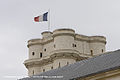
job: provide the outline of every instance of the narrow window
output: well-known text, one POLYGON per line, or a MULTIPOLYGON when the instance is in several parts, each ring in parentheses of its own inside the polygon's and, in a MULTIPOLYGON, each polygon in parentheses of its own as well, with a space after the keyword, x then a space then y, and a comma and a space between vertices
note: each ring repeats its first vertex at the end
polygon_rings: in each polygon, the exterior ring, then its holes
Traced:
POLYGON ((43 72, 45 72, 45 69, 43 69, 43 72))
POLYGON ((91 56, 93 56, 93 50, 91 50, 91 56))
POLYGON ((76 47, 76 44, 72 44, 73 47, 76 47))
POLYGON ((35 52, 32 52, 33 57, 35 54, 35 52))
POLYGON ((34 74, 34 69, 33 71, 33 76, 34 74))
POLYGON ((46 48, 43 50, 46 51, 46 48))
POLYGON ((40 59, 42 57, 42 53, 40 53, 40 59))
POLYGON ((54 49, 56 47, 55 43, 54 45, 54 49))
POLYGON ((74 47, 74 44, 72 44, 72 47, 74 47))
POLYGON ((103 48, 102 50, 102 54, 104 52, 103 48))
POLYGON ((59 63, 59 69, 60 67, 60 61, 59 63))
POLYGON ((67 62, 67 65, 69 65, 69 62, 67 62))
POLYGON ((74 47, 76 47, 76 44, 74 44, 74 47))
POLYGON ((53 69, 53 66, 50 68, 53 69))

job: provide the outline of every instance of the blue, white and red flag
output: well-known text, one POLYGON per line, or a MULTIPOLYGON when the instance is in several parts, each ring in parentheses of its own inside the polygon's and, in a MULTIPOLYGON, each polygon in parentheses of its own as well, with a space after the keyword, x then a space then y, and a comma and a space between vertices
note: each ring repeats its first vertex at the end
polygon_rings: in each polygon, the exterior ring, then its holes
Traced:
POLYGON ((34 21, 37 22, 48 21, 48 12, 47 12, 42 15, 35 17, 34 16, 34 21))

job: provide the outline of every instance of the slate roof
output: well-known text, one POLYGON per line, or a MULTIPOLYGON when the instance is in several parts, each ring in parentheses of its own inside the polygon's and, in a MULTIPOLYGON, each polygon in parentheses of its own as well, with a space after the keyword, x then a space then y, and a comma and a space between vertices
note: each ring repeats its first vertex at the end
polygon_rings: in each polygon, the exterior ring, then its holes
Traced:
POLYGON ((77 62, 73 64, 68 65, 61 68, 55 69, 45 72, 42 73, 38 75, 33 76, 29 78, 24 78, 19 80, 75 80, 77 78, 83 78, 88 76, 97 74, 103 72, 109 71, 111 70, 120 68, 120 50, 116 50, 118 51, 110 52, 94 57, 95 58, 91 58, 77 62), (46 76, 49 77, 53 76, 52 77, 56 76, 58 77, 62 77, 60 78, 41 78, 46 76))

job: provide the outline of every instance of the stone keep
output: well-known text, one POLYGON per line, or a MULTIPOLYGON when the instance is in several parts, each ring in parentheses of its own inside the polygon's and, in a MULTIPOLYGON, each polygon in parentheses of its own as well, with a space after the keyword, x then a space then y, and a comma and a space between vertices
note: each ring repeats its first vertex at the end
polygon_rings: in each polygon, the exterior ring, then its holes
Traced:
POLYGON ((39 72, 44 72, 49 70, 59 68, 76 62, 91 57, 102 54, 105 52, 106 38, 103 36, 88 36, 77 34, 76 34, 74 30, 70 29, 58 29, 51 32, 47 31, 42 33, 42 39, 32 39, 28 41, 28 45, 27 45, 29 49, 29 59, 25 60, 24 64, 28 70, 28 75, 31 76, 37 74, 41 73, 39 72))

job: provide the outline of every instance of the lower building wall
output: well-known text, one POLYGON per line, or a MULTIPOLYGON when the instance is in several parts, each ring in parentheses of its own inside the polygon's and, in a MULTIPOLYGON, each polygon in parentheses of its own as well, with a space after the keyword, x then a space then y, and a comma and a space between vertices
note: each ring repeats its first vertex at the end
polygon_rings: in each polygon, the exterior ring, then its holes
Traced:
POLYGON ((77 61, 71 58, 72 59, 67 58, 69 59, 65 58, 60 58, 55 60, 54 59, 53 63, 51 63, 41 66, 38 65, 29 67, 28 70, 28 76, 36 75, 37 74, 41 74, 39 73, 44 72, 54 69, 59 68, 65 66, 69 64, 75 63, 77 61))
POLYGON ((76 80, 120 80, 120 69, 118 69, 116 70, 109 71, 107 72, 101 73, 91 76, 86 77, 81 79, 80 78, 76 80))
POLYGON ((35 66, 28 68, 28 76, 37 75, 35 74, 40 74, 42 72, 48 71, 52 69, 53 65, 52 63, 50 64, 49 64, 42 66, 35 66))
POLYGON ((54 69, 65 66, 66 65, 71 64, 76 62, 77 61, 73 59, 62 58, 54 60, 53 65, 54 69))
POLYGON ((112 77, 105 79, 108 80, 120 80, 120 74, 119 76, 112 77))
POLYGON ((42 71, 43 72, 47 71, 52 70, 53 64, 54 63, 49 63, 51 64, 43 65, 45 66, 41 67, 42 71))
POLYGON ((31 75, 39 74, 41 71, 42 73, 42 71, 41 67, 32 67, 28 68, 28 76, 33 76, 31 75))
POLYGON ((120 80, 120 74, 116 74, 118 75, 113 75, 106 78, 100 79, 98 80, 120 80))

